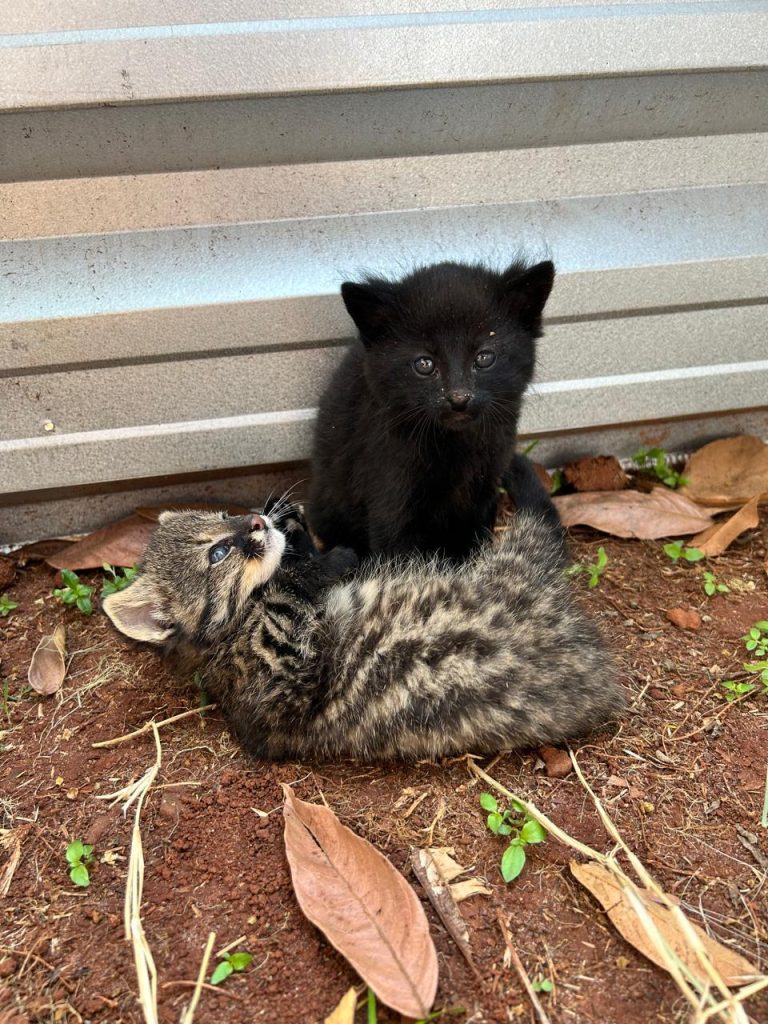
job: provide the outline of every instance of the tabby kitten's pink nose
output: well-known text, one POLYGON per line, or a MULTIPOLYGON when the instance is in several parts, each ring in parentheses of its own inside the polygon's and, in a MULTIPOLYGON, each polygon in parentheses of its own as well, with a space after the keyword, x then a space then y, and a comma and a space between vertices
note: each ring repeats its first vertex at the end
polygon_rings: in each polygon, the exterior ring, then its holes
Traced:
POLYGON ((251 518, 251 528, 253 531, 260 530, 265 530, 267 525, 264 519, 258 515, 253 514, 251 518))

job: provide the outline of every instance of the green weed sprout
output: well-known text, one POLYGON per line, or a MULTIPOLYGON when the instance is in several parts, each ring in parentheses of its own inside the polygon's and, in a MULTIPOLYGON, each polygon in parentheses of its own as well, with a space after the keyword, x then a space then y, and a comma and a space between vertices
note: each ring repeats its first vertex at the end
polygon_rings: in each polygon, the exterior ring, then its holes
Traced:
POLYGON ((101 597, 103 598, 122 590, 132 583, 138 574, 138 567, 125 567, 122 572, 107 563, 102 564, 103 571, 112 577, 105 580, 101 590, 101 597))
POLYGON ((253 960, 253 955, 246 952, 237 952, 230 954, 226 954, 214 970, 210 979, 210 984, 217 985, 221 983, 233 973, 241 972, 245 970, 253 960))
POLYGON ((682 559, 690 563, 697 562, 705 558, 705 553, 699 549, 694 547, 686 547, 683 541, 676 541, 663 545, 663 551, 672 561, 675 564, 682 559))
POLYGON ((75 605, 82 614, 90 616, 93 610, 92 599, 94 588, 81 582, 75 572, 64 568, 61 573, 65 586, 53 590, 53 596, 66 605, 75 605))
POLYGON ((526 862, 526 846, 544 842, 546 835, 545 831, 539 823, 525 813, 524 808, 518 803, 513 801, 510 809, 501 810, 495 798, 488 792, 480 794, 480 805, 488 814, 485 822, 490 831, 497 835, 511 837, 508 845, 501 858, 500 871, 507 884, 519 876, 526 862))
POLYGON ((718 582, 714 573, 708 571, 704 571, 703 576, 703 588, 706 595, 711 597, 720 594, 730 593, 730 589, 726 584, 718 582))
POLYGON ((633 456, 634 461, 638 464, 641 470, 647 470, 653 473, 667 487, 674 489, 687 483, 687 479, 672 468, 669 464, 667 454, 663 448, 655 447, 649 450, 641 449, 633 456))
POLYGON ((531 986, 534 992, 541 993, 549 993, 553 991, 553 984, 551 980, 546 978, 539 978, 531 981, 531 986))
POLYGON ((70 867, 69 876, 74 885, 81 887, 88 887, 90 883, 89 867, 93 864, 93 845, 84 844, 81 840, 76 840, 68 845, 65 856, 70 867))
POLYGON ((768 620, 761 620, 753 625, 742 638, 746 651, 760 660, 743 663, 744 671, 755 674, 758 678, 739 682, 732 680, 727 680, 723 682, 725 700, 732 701, 756 691, 760 685, 764 694, 768 695, 768 620))
POLYGON ((11 611, 18 608, 18 604, 5 594, 0 595, 0 616, 6 617, 11 611))
POLYGON ((597 562, 590 564, 574 563, 566 572, 567 576, 574 577, 584 573, 588 573, 588 588, 592 589, 597 587, 609 561, 608 556, 603 546, 598 547, 598 553, 597 562))

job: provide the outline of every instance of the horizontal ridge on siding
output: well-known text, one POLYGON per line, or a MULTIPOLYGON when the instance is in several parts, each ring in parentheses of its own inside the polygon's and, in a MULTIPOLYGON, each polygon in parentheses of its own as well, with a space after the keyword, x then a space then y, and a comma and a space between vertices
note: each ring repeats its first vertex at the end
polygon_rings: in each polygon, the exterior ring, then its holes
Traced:
POLYGON ((38 493, 304 461, 319 393, 354 332, 338 294, 340 282, 368 270, 394 274, 437 259, 480 259, 500 267, 519 254, 556 260, 558 276, 522 425, 525 433, 548 437, 642 421, 725 414, 766 406, 768 376, 768 7, 736 2, 603 3, 394 0, 391 4, 330 0, 291 5, 269 0, 253 22, 247 0, 172 0, 160 8, 143 0, 114 12, 92 0, 76 0, 55 13, 41 0, 12 0, 0 22, 0 494, 28 508, 38 493))

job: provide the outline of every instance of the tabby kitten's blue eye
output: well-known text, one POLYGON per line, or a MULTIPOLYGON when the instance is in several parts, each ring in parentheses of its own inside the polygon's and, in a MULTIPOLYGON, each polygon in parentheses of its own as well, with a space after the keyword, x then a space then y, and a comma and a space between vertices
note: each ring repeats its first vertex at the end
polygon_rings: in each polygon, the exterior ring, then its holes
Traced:
POLYGON ((210 549, 209 554, 209 560, 210 564, 215 564, 224 560, 231 550, 231 546, 227 544, 219 544, 210 549))
POLYGON ((484 369, 488 368, 494 364, 496 360, 496 354, 490 351, 481 351, 475 358, 474 363, 477 368, 484 369))
POLYGON ((428 357, 419 357, 413 361, 413 367, 418 374, 426 376, 430 375, 434 372, 435 366, 434 361, 428 357))

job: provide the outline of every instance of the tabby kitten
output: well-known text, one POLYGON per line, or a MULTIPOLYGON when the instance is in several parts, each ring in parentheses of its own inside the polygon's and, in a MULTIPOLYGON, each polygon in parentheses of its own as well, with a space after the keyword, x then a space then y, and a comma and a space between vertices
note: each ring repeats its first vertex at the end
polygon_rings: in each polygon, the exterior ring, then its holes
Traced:
MULTIPOLYGON (((438 552, 458 561, 466 557, 492 528, 496 517, 500 479, 520 507, 526 507, 526 493, 519 492, 512 462, 522 397, 533 376, 536 340, 541 334, 541 315, 554 280, 554 265, 549 260, 530 267, 516 261, 500 274, 482 266, 448 263, 426 266, 395 282, 371 276, 362 283, 344 283, 340 291, 361 338, 346 354, 321 399, 315 434, 310 518, 312 528, 325 547, 350 546, 360 555, 375 553, 438 552)), ((556 521, 555 507, 546 501, 548 516, 556 521)))
POLYGON ((624 700, 596 630, 571 601, 564 577, 561 536, 546 520, 529 512, 520 513, 497 547, 487 546, 459 569, 439 560, 380 563, 344 581, 358 560, 351 550, 338 548, 317 557, 287 554, 296 547, 285 535, 300 533, 301 525, 294 517, 287 527, 266 515, 231 517, 213 512, 164 512, 149 545, 140 575, 127 589, 106 597, 103 607, 117 628, 130 637, 178 650, 187 670, 201 669, 206 690, 220 703, 239 742, 257 757, 272 759, 415 759, 562 742, 602 726, 623 710, 624 700))

